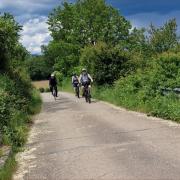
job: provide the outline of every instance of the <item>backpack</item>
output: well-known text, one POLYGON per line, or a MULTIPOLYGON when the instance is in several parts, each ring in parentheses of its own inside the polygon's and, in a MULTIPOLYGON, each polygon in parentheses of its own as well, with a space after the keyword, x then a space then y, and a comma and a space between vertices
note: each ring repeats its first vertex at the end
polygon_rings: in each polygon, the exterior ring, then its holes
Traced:
POLYGON ((81 81, 82 82, 84 83, 85 81, 85 83, 90 81, 89 76, 88 78, 88 74, 84 74, 83 76, 82 74, 81 81))
POLYGON ((76 76, 73 77, 73 82, 74 84, 78 84, 79 82, 78 77, 76 76))

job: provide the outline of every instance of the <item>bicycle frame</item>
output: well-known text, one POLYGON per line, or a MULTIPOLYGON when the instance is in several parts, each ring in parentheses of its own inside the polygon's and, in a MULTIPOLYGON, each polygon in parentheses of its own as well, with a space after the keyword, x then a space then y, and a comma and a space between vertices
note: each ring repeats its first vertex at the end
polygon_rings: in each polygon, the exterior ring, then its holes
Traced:
POLYGON ((52 87, 52 94, 56 102, 56 92, 55 87, 52 87))
POLYGON ((89 84, 88 83, 84 85, 84 93, 86 102, 92 103, 91 102, 91 97, 90 93, 89 84))

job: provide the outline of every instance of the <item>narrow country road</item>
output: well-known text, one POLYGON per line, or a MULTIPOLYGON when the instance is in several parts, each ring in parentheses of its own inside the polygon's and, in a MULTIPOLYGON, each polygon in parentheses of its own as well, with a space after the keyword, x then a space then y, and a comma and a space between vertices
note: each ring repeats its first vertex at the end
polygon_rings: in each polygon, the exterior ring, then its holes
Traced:
POLYGON ((82 179, 130 179, 134 180, 159 179, 180 179, 180 127, 178 124, 163 120, 154 118, 149 118, 142 114, 128 111, 97 101, 93 101, 90 105, 85 103, 83 99, 78 100, 73 95, 66 93, 61 93, 56 103, 50 94, 43 94, 43 100, 44 102, 42 112, 36 118, 35 123, 31 131, 28 143, 24 152, 18 154, 17 158, 19 162, 19 167, 13 179, 18 180, 24 179, 27 180, 45 180, 82 179))

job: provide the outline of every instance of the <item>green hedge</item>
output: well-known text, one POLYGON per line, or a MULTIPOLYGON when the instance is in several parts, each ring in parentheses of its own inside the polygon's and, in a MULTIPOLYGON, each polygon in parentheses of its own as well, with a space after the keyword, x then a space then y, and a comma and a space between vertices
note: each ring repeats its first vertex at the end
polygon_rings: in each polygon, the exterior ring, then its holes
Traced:
POLYGON ((27 135, 27 128, 26 123, 30 123, 30 119, 29 115, 35 113, 36 110, 35 110, 34 106, 39 106, 41 102, 40 98, 33 89, 30 84, 30 81, 28 86, 32 88, 32 89, 27 90, 24 90, 28 92, 23 92, 22 87, 25 83, 24 81, 24 84, 21 78, 21 81, 19 76, 19 82, 20 80, 22 84, 21 84, 16 81, 11 79, 6 75, 0 75, 0 129, 3 133, 3 141, 5 144, 9 144, 17 147, 21 146, 25 143, 27 135))
POLYGON ((95 88, 94 92, 94 96, 99 99, 107 101, 130 109, 147 113, 151 115, 173 120, 180 122, 180 99, 176 94, 172 93, 165 96, 161 93, 163 88, 171 88, 180 87, 180 54, 173 54, 175 53, 168 54, 166 53, 155 59, 151 62, 148 68, 144 70, 140 70, 133 74, 126 77, 122 78, 115 83, 112 87, 101 87, 95 88))

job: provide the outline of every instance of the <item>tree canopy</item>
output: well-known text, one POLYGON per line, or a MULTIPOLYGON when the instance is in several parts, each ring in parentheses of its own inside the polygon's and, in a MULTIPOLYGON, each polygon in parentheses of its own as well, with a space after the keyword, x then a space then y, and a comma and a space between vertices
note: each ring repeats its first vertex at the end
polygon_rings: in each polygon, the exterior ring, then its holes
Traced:
POLYGON ((176 30, 177 30, 176 20, 174 19, 168 21, 161 27, 156 27, 152 24, 148 29, 142 28, 143 29, 132 28, 131 24, 125 17, 121 15, 120 11, 107 4, 105 0, 78 0, 74 3, 65 2, 61 5, 55 8, 50 14, 48 19, 49 29, 53 38, 49 45, 42 48, 43 55, 48 66, 52 67, 52 70, 57 70, 63 73, 64 76, 70 76, 74 71, 78 70, 82 67, 87 67, 88 69, 93 75, 97 81, 95 82, 101 85, 106 83, 109 84, 113 84, 115 80, 133 73, 139 69, 142 69, 148 67, 151 60, 159 54, 168 51, 177 50, 179 46, 179 42, 176 30))

